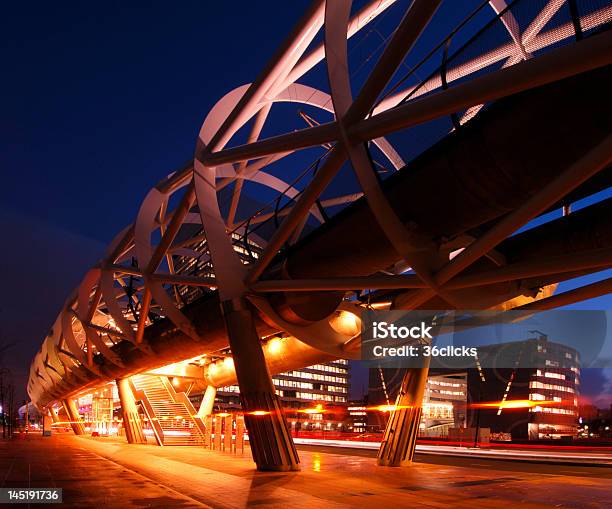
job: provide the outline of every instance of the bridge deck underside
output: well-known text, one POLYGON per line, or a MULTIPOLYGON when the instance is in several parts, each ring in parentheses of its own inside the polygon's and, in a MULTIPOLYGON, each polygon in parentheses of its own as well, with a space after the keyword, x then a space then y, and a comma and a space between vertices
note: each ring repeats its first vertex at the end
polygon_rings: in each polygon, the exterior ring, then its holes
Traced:
MULTIPOLYGON (((600 142, 611 131, 612 105, 608 99, 612 69, 609 66, 498 101, 457 132, 448 136, 383 183, 383 190, 400 218, 408 225, 415 221, 430 240, 453 250, 454 240, 466 235, 477 237, 553 179, 559 172, 600 142)), ((42 405, 111 380, 226 348, 228 341, 217 292, 211 292, 181 310, 195 327, 200 340, 195 340, 182 332, 166 318, 146 327, 143 343, 151 350, 136 347, 130 341, 120 341, 111 349, 123 360, 122 368, 106 361, 101 355, 96 358, 96 373, 83 366, 74 368, 39 398, 42 405)), ((285 263, 291 278, 369 275, 388 268, 400 260, 362 197, 291 248, 275 265, 285 263)), ((612 248, 611 199, 509 238, 496 248, 509 264, 545 258, 561 254, 579 255, 594 250, 612 248)), ((525 278, 519 285, 512 281, 455 291, 469 309, 491 307, 536 288, 590 272, 590 270, 525 278)), ((612 171, 608 168, 597 176, 586 181, 567 197, 570 202, 607 187, 612 171)), ((463 275, 477 275, 496 267, 490 259, 480 258, 463 275)), ((259 337, 269 335, 279 330, 256 316, 259 337)), ((422 308, 449 307, 435 297, 423 304, 422 308)), ((388 299, 401 291, 380 291, 380 299, 388 299)), ((321 292, 313 294, 313 300, 321 296, 321 292)))

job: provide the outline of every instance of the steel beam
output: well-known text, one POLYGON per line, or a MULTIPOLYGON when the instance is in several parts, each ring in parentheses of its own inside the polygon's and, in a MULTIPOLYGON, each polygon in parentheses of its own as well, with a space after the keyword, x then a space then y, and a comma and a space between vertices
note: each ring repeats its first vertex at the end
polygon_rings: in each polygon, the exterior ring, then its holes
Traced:
POLYGON ((324 0, 315 0, 271 60, 241 98, 210 141, 206 150, 214 151, 227 142, 228 133, 232 134, 254 114, 258 105, 265 94, 281 76, 285 78, 293 66, 306 48, 302 47, 314 38, 323 21, 324 0))
MULTIPOLYGON (((467 82, 379 113, 349 127, 349 136, 363 141, 377 138, 398 130, 404 129, 474 106, 556 81, 612 63, 612 34, 608 32, 587 38, 579 43, 555 49, 545 54, 474 79, 467 82)), ((265 156, 280 152, 305 148, 335 141, 339 138, 338 126, 336 121, 298 131, 265 139, 248 145, 244 145, 208 154, 200 160, 204 166, 216 166, 265 156)))
POLYGON ((204 419, 208 416, 212 414, 214 406, 217 388, 209 384, 206 388, 204 395, 197 413, 196 417, 200 419, 204 419))
POLYGON ((393 33, 392 38, 386 46, 383 53, 353 102, 342 119, 343 124, 350 125, 357 121, 363 120, 380 94, 391 79, 407 54, 412 48, 439 7, 441 0, 414 0, 410 6, 399 25, 393 33))
POLYGON ((302 279, 272 280, 262 280, 250 286, 253 291, 264 293, 284 291, 299 292, 311 291, 342 290, 389 289, 412 288, 427 288, 427 286, 419 277, 412 275, 374 275, 372 276, 363 276, 336 278, 302 279))
POLYGON ((256 281, 290 236, 294 229, 298 227, 302 219, 308 212, 320 194, 327 186, 340 169, 345 160, 344 151, 338 147, 333 147, 323 165, 316 174, 308 186, 300 196, 294 206, 274 234, 266 246, 265 249, 249 272, 247 279, 247 283, 251 284, 256 281))
POLYGON ((605 295, 612 293, 612 277, 607 279, 581 287, 555 295, 514 308, 517 310, 546 310, 568 305, 605 295))
POLYGON ((500 243, 504 239, 513 233, 521 226, 535 217, 612 162, 612 135, 609 136, 559 175, 541 190, 531 197, 520 207, 505 217, 491 229, 477 239, 439 271, 436 275, 437 284, 443 284, 500 243))
POLYGON ((68 418, 72 429, 75 435, 84 435, 85 431, 83 422, 80 416, 78 407, 74 399, 68 398, 62 401, 63 406, 66 414, 68 418))
POLYGON ((60 419, 57 413, 57 412, 53 406, 50 406, 49 411, 49 413, 53 423, 59 423, 60 421, 60 419))
POLYGON ((488 271, 481 271, 451 279, 444 287, 448 289, 457 289, 481 286, 490 284, 553 274, 599 268, 604 268, 612 266, 612 248, 604 248, 585 252, 571 253, 534 260, 530 259, 510 264, 488 271))
MULTIPOLYGON (((612 33, 606 32, 593 36, 579 43, 561 47, 542 55, 506 68, 498 70, 420 99, 408 102, 364 120, 350 127, 349 132, 350 136, 364 141, 376 138, 404 129, 480 104, 498 99, 608 65, 612 63, 612 33)), ((286 142, 284 150, 292 148, 286 142)))
MULTIPOLYGON (((438 285, 442 285, 487 253, 523 225, 544 211, 574 189, 607 166, 612 160, 612 135, 608 135, 605 139, 567 169, 560 174, 541 190, 528 199, 525 203, 502 219, 492 228, 476 240, 438 271, 434 278, 438 285)), ((396 305, 402 309, 412 309, 424 303, 434 295, 435 291, 426 289, 410 295, 399 296, 395 301, 396 305)))

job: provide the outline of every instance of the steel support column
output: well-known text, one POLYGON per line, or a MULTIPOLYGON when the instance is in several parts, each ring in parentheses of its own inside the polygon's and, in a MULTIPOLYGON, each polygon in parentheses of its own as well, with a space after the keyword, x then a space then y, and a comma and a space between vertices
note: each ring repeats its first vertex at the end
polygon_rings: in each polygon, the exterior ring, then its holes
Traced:
POLYGON ((129 378, 122 378, 116 380, 117 387, 122 411, 123 425, 128 443, 133 444, 143 444, 147 443, 146 437, 144 433, 136 402, 129 382, 129 378))
POLYGON ((416 440, 421 420, 422 408, 422 402, 429 370, 429 360, 423 368, 408 369, 405 374, 396 400, 395 409, 391 413, 378 454, 377 461, 380 466, 405 466, 411 463, 416 445, 416 440))
POLYGON ((60 419, 58 415, 56 410, 51 406, 49 409, 49 413, 53 423, 57 423, 60 422, 60 419))
POLYGON ((76 435, 84 435, 85 431, 83 423, 79 414, 78 408, 75 400, 70 398, 71 399, 64 399, 62 402, 64 409, 69 420, 71 426, 73 430, 76 435))
POLYGON ((287 422, 283 413, 280 398, 276 395, 275 390, 255 327, 253 314, 246 300, 242 298, 223 301, 222 306, 240 390, 240 398, 245 417, 252 454, 258 470, 267 471, 284 471, 299 470, 299 458, 291 436, 287 422))
POLYGON ((52 434, 52 429, 53 419, 51 415, 43 415, 43 419, 42 436, 51 436, 52 434))
POLYGON ((197 416, 198 418, 203 419, 208 416, 212 414, 214 404, 217 390, 215 386, 209 385, 207 387, 198 411, 197 416))

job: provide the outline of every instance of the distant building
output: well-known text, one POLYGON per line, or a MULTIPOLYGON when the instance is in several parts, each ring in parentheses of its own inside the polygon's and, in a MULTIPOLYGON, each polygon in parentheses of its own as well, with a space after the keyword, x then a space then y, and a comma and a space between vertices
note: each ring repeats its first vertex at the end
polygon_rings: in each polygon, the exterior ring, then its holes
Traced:
POLYGON ((116 434, 118 421, 121 416, 119 410, 117 389, 115 385, 110 385, 98 389, 92 393, 78 398, 78 405, 80 414, 85 424, 86 429, 97 432, 101 435, 116 434))
MULTIPOLYGON (((553 439, 575 437, 578 432, 578 398, 580 383, 580 361, 578 353, 574 349, 548 340, 545 335, 521 341, 479 347, 479 366, 493 366, 500 355, 504 356, 504 366, 541 366, 530 368, 526 367, 480 368, 468 369, 466 373, 451 373, 440 370, 431 370, 424 397, 420 436, 447 437, 449 428, 490 428, 491 436, 502 436, 516 440, 553 439), (520 408, 502 408, 496 406, 476 408, 483 403, 494 403, 504 401, 522 402, 520 408)), ((393 405, 405 371, 401 369, 370 369, 368 397, 370 406, 393 405)), ((389 415, 381 412, 368 412, 368 431, 382 431, 389 415)))
POLYGON ((450 374, 432 375, 428 377, 423 403, 422 419, 420 427, 422 436, 447 436, 449 428, 465 426, 467 407, 467 374, 462 372, 457 374, 450 374))
POLYGON ((588 404, 584 405, 580 405, 578 409, 578 414, 580 419, 586 420, 590 420, 594 419, 598 417, 600 413, 600 411, 597 406, 588 404))
MULTIPOLYGON (((449 428, 464 426, 466 421, 467 385, 467 376, 465 372, 459 373, 444 373, 432 370, 427 382, 423 403, 422 419, 420 426, 420 436, 446 436, 449 428)), ((405 370, 392 368, 372 368, 369 372, 368 404, 373 407, 381 405, 394 405, 405 370)), ((381 431, 386 424, 388 414, 371 410, 368 414, 368 431, 381 431)))
POLYGON ((542 336, 521 341, 479 347, 479 360, 481 366, 492 366, 500 355, 504 356, 504 366, 514 359, 517 365, 540 366, 536 367, 505 367, 468 370, 468 391, 472 405, 468 406, 468 425, 490 428, 492 434, 510 434, 513 440, 557 439, 577 436, 578 425, 578 398, 580 379, 579 356, 577 351, 567 346, 549 341, 546 336, 542 336), (479 407, 479 403, 491 403, 513 401, 523 402, 519 408, 492 407, 488 408, 479 407))
POLYGON ((347 419, 346 428, 348 432, 363 433, 367 431, 368 412, 367 403, 367 396, 361 400, 354 400, 349 402, 347 410, 347 419))
MULTIPOLYGON (((349 383, 349 366, 347 360, 338 360, 325 364, 319 364, 272 376, 278 394, 282 399, 288 422, 293 430, 306 430, 311 431, 324 430, 332 430, 336 431, 345 429, 347 421, 348 393, 349 383)), ((236 385, 218 388, 215 402, 215 410, 233 410, 238 412, 241 408, 239 398, 239 387, 236 385)), ((201 398, 201 394, 194 394, 191 399, 197 403, 201 398)))
POLYGON ((588 419, 581 417, 579 418, 578 437, 584 439, 592 441, 611 443, 612 441, 612 419, 609 413, 601 410, 597 415, 588 419))

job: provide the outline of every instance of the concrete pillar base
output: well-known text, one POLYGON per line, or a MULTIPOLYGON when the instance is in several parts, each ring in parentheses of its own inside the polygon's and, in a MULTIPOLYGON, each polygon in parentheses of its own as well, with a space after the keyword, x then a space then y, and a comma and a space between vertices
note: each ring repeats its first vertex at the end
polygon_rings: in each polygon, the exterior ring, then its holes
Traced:
POLYGON ((142 424, 134 396, 129 382, 129 378, 125 378, 116 380, 123 418, 123 425, 128 443, 133 444, 146 444, 147 442, 143 429, 142 424))
POLYGON ((391 413, 378 454, 377 461, 379 466, 409 466, 413 459, 422 413, 422 402, 429 369, 425 368, 408 369, 403 378, 401 386, 396 402, 396 409, 391 413))
POLYGON ((289 427, 282 410, 281 400, 276 394, 249 392, 241 395, 241 403, 244 409, 255 409, 250 412, 246 411, 244 416, 246 425, 249 432, 249 442, 258 470, 265 471, 300 471, 299 457, 291 436, 289 427))
POLYGON ((251 451, 258 470, 265 471, 299 471, 299 457, 291 436, 287 422, 283 412, 280 400, 277 396, 265 359, 259 337, 256 330, 251 307, 245 299, 240 298, 222 302, 222 306, 241 395, 241 401, 248 431, 251 451))

